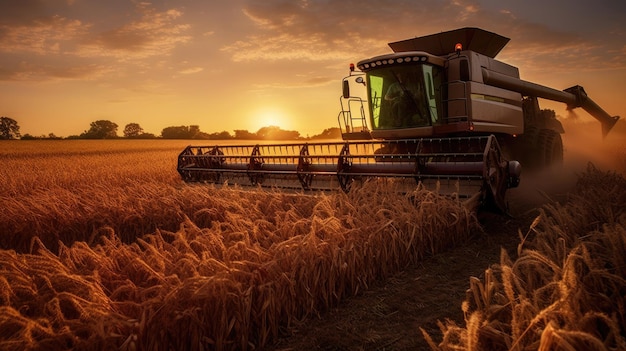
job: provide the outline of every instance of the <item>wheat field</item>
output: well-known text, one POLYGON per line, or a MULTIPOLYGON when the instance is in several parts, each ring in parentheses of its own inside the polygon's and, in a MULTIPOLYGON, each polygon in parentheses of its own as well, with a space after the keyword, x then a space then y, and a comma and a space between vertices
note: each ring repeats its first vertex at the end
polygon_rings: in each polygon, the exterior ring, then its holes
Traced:
POLYGON ((259 349, 275 340, 283 329, 300 320, 319 313, 426 256, 466 242, 479 225, 474 214, 457 199, 440 197, 421 188, 407 195, 397 195, 392 182, 367 182, 357 191, 312 195, 266 191, 243 191, 235 187, 219 188, 209 185, 190 185, 182 183, 175 172, 176 156, 185 143, 156 141, 20 141, 2 149, 0 216, 0 350, 139 350, 234 350, 259 349))
POLYGON ((433 351, 512 350, 626 350, 626 212, 626 136, 624 123, 618 123, 613 133, 603 140, 597 135, 588 132, 597 126, 570 120, 564 123, 568 132, 564 141, 567 167, 578 172, 577 183, 565 200, 544 205, 530 227, 519 231, 519 241, 516 257, 511 257, 502 249, 500 262, 486 268, 481 277, 470 277, 466 299, 460 307, 465 317, 464 326, 447 319, 438 323, 443 336, 438 341, 421 328, 421 332, 433 351))
POLYGON ((540 210, 540 214, 533 222, 527 232, 521 232, 516 258, 511 258, 502 250, 500 263, 486 269, 483 278, 470 277, 467 297, 462 306, 465 317, 465 327, 450 321, 440 322, 439 326, 443 334, 442 340, 435 342, 432 337, 422 330, 432 350, 626 350, 626 216, 626 180, 621 173, 601 171, 591 164, 579 179, 574 192, 570 194, 566 203, 546 205, 540 210))
MULTIPOLYGON (((322 312, 425 257, 465 243, 480 226, 475 215, 457 199, 440 197, 421 188, 408 195, 396 194, 393 182, 367 182, 355 191, 310 195, 183 184, 175 171, 177 154, 186 145, 184 141, 42 141, 2 143, 0 181, 0 350, 240 350, 264 348, 295 323, 322 312)), ((580 176, 576 188, 565 203, 546 205, 530 227, 521 232, 517 258, 502 254, 501 262, 486 269, 482 278, 470 277, 466 302, 461 307, 465 315, 464 327, 448 321, 441 321, 442 341, 423 333, 433 350, 625 350, 626 228, 626 183, 622 172, 603 172, 590 164, 580 176)), ((625 166, 626 152, 612 150, 618 165, 625 166)))

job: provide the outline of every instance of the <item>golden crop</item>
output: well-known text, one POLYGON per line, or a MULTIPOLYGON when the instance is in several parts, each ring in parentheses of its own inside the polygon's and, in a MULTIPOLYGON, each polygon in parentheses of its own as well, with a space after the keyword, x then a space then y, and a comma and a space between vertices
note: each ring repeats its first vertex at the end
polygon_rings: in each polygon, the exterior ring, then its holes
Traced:
POLYGON ((2 153, 0 220, 0 349, 138 349, 163 350, 248 349, 262 347, 278 336, 279 329, 337 304, 340 300, 367 288, 372 281, 383 278, 428 255, 465 241, 478 225, 473 215, 459 200, 442 198, 421 188, 408 195, 397 195, 392 182, 368 182, 355 192, 312 196, 264 191, 244 192, 238 189, 183 184, 175 171, 176 157, 182 142, 142 141, 38 141, 11 143, 2 153))
MULTIPOLYGON (((236 350, 262 348, 278 336, 280 329, 320 312, 430 254, 464 242, 478 225, 474 215, 461 202, 420 189, 406 196, 396 194, 393 182, 367 182, 355 191, 314 196, 183 184, 175 171, 177 154, 187 142, 173 141, 24 141, 3 143, 0 152, 0 308, 0 350, 120 349, 125 350, 236 350)), ((517 260, 503 255, 500 264, 487 269, 484 279, 471 278, 464 308, 466 327, 440 323, 445 338, 438 344, 425 335, 435 350, 528 349, 626 349, 624 299, 626 232, 626 186, 623 175, 601 172, 590 166, 566 204, 546 206, 521 240, 517 260)), ((624 161, 623 153, 617 153, 616 159, 624 161)))
POLYGON ((467 299, 463 304, 466 326, 461 328, 453 323, 439 323, 444 336, 442 342, 437 345, 426 332, 421 330, 433 350, 626 350, 626 256, 626 179, 618 173, 604 173, 590 165, 579 181, 575 191, 564 205, 549 205, 543 208, 525 235, 521 233, 517 259, 513 260, 503 251, 500 264, 486 270, 484 279, 471 278, 467 299))

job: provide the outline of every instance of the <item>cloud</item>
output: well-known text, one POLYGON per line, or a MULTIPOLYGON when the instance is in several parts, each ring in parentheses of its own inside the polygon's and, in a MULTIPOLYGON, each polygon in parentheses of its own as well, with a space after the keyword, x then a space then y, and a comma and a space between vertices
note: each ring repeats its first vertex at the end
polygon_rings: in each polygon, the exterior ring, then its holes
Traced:
MULTIPOLYGON (((235 21, 227 36, 220 36, 220 40, 233 40, 219 48, 235 62, 262 61, 272 63, 289 61, 300 64, 312 63, 327 66, 389 52, 388 42, 469 26, 482 27, 513 39, 498 57, 517 66, 527 66, 522 71, 549 69, 564 70, 613 69, 626 67, 625 33, 622 24, 616 24, 613 31, 598 33, 593 25, 569 31, 533 22, 533 17, 495 1, 481 0, 338 0, 242 0, 241 14, 248 23, 239 26, 235 21)), ((192 43, 194 32, 199 43, 209 36, 215 41, 216 32, 187 24, 182 8, 164 8, 149 2, 125 2, 123 11, 117 8, 122 2, 110 6, 113 19, 106 16, 92 22, 84 18, 71 18, 67 9, 85 4, 68 0, 0 0, 0 51, 2 63, 1 80, 10 77, 45 77, 48 70, 51 78, 82 77, 65 62, 73 61, 77 67, 83 67, 84 76, 96 77, 110 65, 119 65, 118 71, 145 71, 159 67, 173 67, 167 60, 176 49, 192 43), (109 27, 100 29, 104 22, 109 27), (86 73, 90 67, 94 74, 86 73)), ((171 68, 181 74, 198 73, 192 68, 171 68)))
POLYGON ((512 39, 498 57, 502 61, 519 66, 525 72, 574 72, 622 69, 626 68, 626 55, 611 48, 613 42, 623 43, 624 35, 618 31, 609 35, 601 30, 587 26, 578 26, 568 29, 535 22, 526 14, 499 7, 488 9, 472 4, 473 0, 454 0, 453 4, 461 9, 463 14, 458 19, 459 26, 477 26, 501 34, 512 39), (489 24, 484 27, 480 24, 489 24))
POLYGON ((53 2, 56 7, 70 6, 72 2, 61 0, 26 0, 17 2, 1 0, 3 6, 7 2, 7 12, 0 12, 0 50, 3 69, 0 73, 0 80, 90 79, 101 77, 110 70, 111 65, 118 64, 117 72, 121 71, 121 64, 131 62, 142 67, 155 67, 154 63, 143 62, 147 59, 157 57, 161 59, 169 55, 177 46, 188 42, 192 39, 187 33, 191 25, 179 23, 182 12, 176 9, 156 10, 148 3, 139 3, 135 5, 135 18, 106 31, 96 32, 95 25, 55 14, 49 14, 49 8, 43 5, 53 2))
MULTIPOLYGON (((611 49, 598 42, 598 34, 588 29, 583 32, 560 30, 533 22, 529 15, 498 6, 485 8, 477 0, 422 1, 400 0, 396 1, 384 0, 329 0, 309 1, 267 0, 262 2, 249 0, 243 8, 243 14, 255 25, 255 31, 222 48, 235 61, 251 61, 255 60, 272 61, 296 60, 307 61, 340 61, 390 52, 386 44, 392 41, 444 31, 466 26, 479 27, 502 34, 512 39, 500 58, 513 58, 516 63, 537 67, 546 67, 554 65, 563 69, 585 69, 589 62, 601 65, 600 61, 611 49)), ((610 60, 611 68, 626 65, 626 60, 623 53, 615 52, 619 56, 610 60)))
POLYGON ((86 57, 100 56, 107 57, 114 57, 122 60, 147 58, 147 57, 168 55, 177 45, 189 42, 191 38, 187 33, 191 25, 175 23, 177 19, 183 15, 181 11, 174 9, 158 12, 148 7, 147 3, 139 3, 138 10, 141 14, 141 18, 108 31, 96 34, 87 42, 83 43, 77 53, 79 56, 86 57))
POLYGON ((111 74, 114 70, 111 66, 95 64, 45 64, 38 64, 26 61, 22 61, 16 64, 6 65, 7 68, 0 70, 0 80, 21 81, 34 81, 57 80, 74 80, 78 79, 85 80, 91 80, 103 77, 111 74))
POLYGON ((43 0, 22 0, 18 1, 12 0, 0 0, 0 8, 3 8, 0 12, 0 25, 20 24, 22 25, 42 16, 45 14, 45 8, 43 0))
POLYGON ((355 52, 351 50, 352 46, 347 44, 350 39, 363 43, 370 41, 350 35, 345 39, 328 42, 327 36, 321 33, 301 34, 281 33, 276 35, 268 36, 254 35, 245 40, 238 41, 230 45, 223 47, 222 51, 232 54, 232 58, 235 62, 261 60, 267 61, 290 60, 311 61, 336 60, 354 56, 355 52))
POLYGON ((456 14, 460 11, 454 4, 445 1, 427 0, 417 3, 411 0, 381 1, 366 0, 362 1, 346 0, 297 1, 273 0, 260 2, 249 0, 243 9, 243 14, 256 26, 256 31, 221 49, 232 55, 232 59, 236 61, 265 60, 307 60, 311 61, 332 60, 344 60, 350 58, 367 56, 388 51, 387 42, 449 29, 450 19, 432 15, 450 13, 450 7, 455 8, 456 14))
POLYGON ((298 80, 290 82, 280 82, 257 84, 254 85, 252 90, 257 91, 266 91, 289 90, 303 88, 308 88, 318 86, 323 86, 329 84, 337 84, 337 77, 321 76, 312 76, 304 75, 301 80, 298 80))
POLYGON ((477 14, 481 13, 481 7, 471 1, 461 0, 453 0, 452 5, 457 8, 456 15, 457 20, 461 22, 466 21, 473 16, 477 14))
POLYGON ((447 30, 446 20, 439 16, 433 16, 432 13, 449 13, 448 8, 454 4, 433 0, 422 1, 418 4, 411 0, 383 1, 366 0, 362 1, 346 0, 300 1, 271 0, 262 2, 250 1, 243 7, 243 13, 259 30, 221 49, 232 55, 233 61, 268 60, 300 60, 317 61, 344 60, 356 57, 363 57, 388 51, 387 43, 393 41, 434 31, 447 30))
POLYGON ((513 62, 519 66, 523 66, 525 71, 544 72, 574 72, 621 69, 626 68, 626 53, 612 48, 612 39, 594 37, 587 34, 554 30, 542 25, 521 21, 517 21, 508 28, 511 41, 503 51, 499 58, 504 61, 513 62))
POLYGON ((185 74, 185 75, 198 73, 203 71, 205 69, 201 67, 192 67, 190 68, 184 69, 179 71, 180 74, 185 74))
POLYGON ((87 33, 90 26, 82 23, 78 20, 72 20, 58 16, 53 16, 34 20, 12 25, 4 24, 0 26, 0 52, 11 53, 21 52, 24 53, 32 53, 40 55, 55 54, 61 53, 62 46, 71 43, 87 33))

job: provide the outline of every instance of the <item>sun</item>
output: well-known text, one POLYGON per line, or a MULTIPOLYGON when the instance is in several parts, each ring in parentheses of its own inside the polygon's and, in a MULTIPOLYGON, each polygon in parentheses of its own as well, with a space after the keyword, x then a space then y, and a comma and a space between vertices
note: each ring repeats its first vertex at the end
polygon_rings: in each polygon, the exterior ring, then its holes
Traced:
POLYGON ((276 108, 261 108, 252 114, 251 126, 254 126, 257 130, 263 127, 272 126, 280 127, 282 129, 287 129, 290 125, 289 120, 284 112, 276 108))

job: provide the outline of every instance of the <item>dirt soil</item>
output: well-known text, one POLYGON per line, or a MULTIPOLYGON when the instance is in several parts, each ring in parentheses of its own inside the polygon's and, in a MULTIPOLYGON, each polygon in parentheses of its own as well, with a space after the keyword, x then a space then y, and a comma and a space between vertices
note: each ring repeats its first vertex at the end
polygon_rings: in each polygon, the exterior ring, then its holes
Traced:
POLYGON ((551 181, 538 183, 528 178, 525 185, 509 191, 510 216, 482 212, 479 216, 484 231, 475 233, 474 237, 467 244, 428 258, 385 281, 380 282, 354 297, 347 299, 338 307, 328 311, 317 318, 311 318, 285 332, 285 336, 277 341, 269 350, 430 350, 419 328, 425 329, 437 343, 441 340, 441 334, 436 321, 454 320, 458 325, 464 325, 461 303, 465 298, 471 275, 482 279, 485 269, 500 262, 501 248, 505 249, 512 258, 516 257, 517 246, 519 242, 519 231, 526 234, 532 222, 539 213, 539 209, 544 203, 561 200, 573 185, 572 179, 566 180, 548 176, 551 181))

